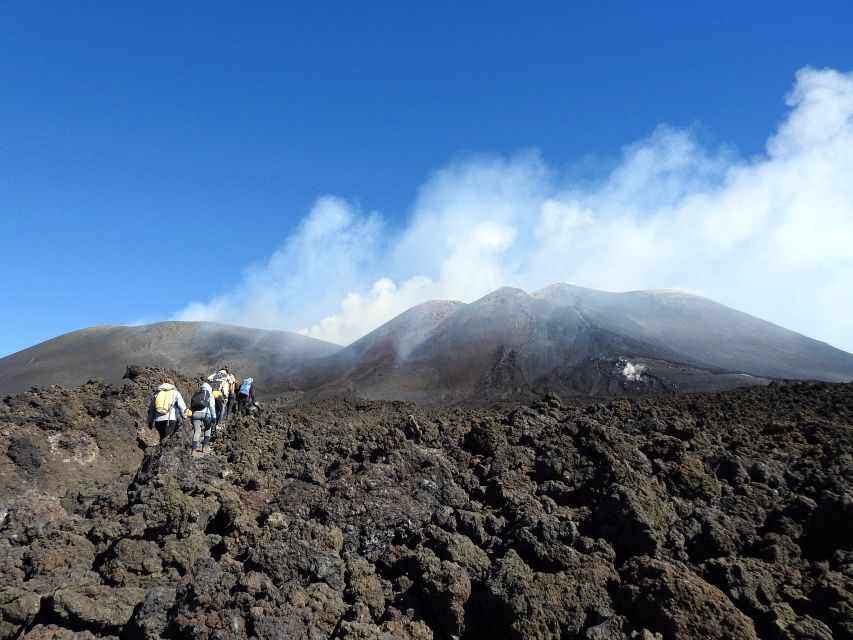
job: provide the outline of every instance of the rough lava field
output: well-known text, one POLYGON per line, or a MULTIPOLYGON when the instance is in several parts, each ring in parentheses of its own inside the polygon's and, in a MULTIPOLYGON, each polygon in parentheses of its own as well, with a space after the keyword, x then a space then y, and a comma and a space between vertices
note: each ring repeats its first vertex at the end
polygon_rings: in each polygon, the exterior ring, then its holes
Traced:
MULTIPOLYGON (((263 403, 253 415, 233 419, 206 458, 190 458, 186 428, 160 447, 145 425, 146 400, 167 371, 131 366, 122 385, 93 381, 72 391, 50 386, 6 398, 0 406, 0 639, 306 638, 369 639, 414 638, 578 638, 601 640, 672 638, 853 638, 853 384, 779 383, 727 392, 572 404, 553 395, 513 409, 424 409, 409 403, 332 397, 309 404, 263 403)), ((170 372, 186 399, 193 384, 170 372)))

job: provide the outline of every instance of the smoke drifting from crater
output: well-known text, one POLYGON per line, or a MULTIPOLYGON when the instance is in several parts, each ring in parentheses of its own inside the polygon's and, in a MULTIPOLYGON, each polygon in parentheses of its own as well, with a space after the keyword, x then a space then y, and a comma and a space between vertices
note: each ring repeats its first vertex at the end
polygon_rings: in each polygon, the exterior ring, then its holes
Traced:
POLYGON ((534 290, 561 280, 604 290, 676 288, 705 296, 853 352, 853 192, 853 73, 803 68, 786 100, 789 111, 758 157, 743 159, 730 148, 707 148, 690 131, 661 125, 648 137, 625 147, 615 168, 593 185, 572 183, 568 172, 549 166, 535 149, 511 157, 477 156, 439 169, 419 190, 404 228, 392 228, 379 212, 362 211, 354 204, 332 196, 321 197, 291 237, 263 264, 248 268, 238 288, 208 302, 194 302, 175 314, 175 319, 220 321, 259 327, 294 330, 346 345, 409 307, 430 299, 454 299, 469 302, 503 285, 534 290))

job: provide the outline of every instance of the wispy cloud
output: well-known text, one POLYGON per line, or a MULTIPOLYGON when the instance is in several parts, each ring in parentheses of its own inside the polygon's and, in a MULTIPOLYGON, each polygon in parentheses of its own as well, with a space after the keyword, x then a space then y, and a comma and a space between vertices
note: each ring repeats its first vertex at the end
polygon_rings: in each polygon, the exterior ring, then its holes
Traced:
POLYGON ((178 319, 202 319, 293 330, 340 343, 349 343, 409 307, 429 299, 472 300, 506 284, 533 290, 561 280, 612 291, 648 288, 678 288, 703 295, 853 352, 853 109, 853 73, 805 68, 797 73, 795 86, 786 99, 789 111, 759 157, 742 159, 730 148, 705 148, 690 131, 660 125, 650 136, 624 148, 619 164, 592 188, 571 183, 568 173, 547 165, 535 150, 506 158, 480 155, 438 170, 419 190, 405 228, 392 230, 379 213, 362 211, 351 203, 329 196, 320 198, 296 231, 266 263, 247 270, 238 288, 209 302, 194 302, 176 314, 178 319))

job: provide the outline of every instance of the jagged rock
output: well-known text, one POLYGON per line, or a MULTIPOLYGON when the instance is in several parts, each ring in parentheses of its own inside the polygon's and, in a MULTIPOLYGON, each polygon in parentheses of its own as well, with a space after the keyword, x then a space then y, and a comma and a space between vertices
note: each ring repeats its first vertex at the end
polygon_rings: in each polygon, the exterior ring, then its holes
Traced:
POLYGON ((419 547, 416 551, 403 552, 395 564, 398 573, 402 573, 413 580, 408 596, 412 601, 442 634, 453 637, 461 635, 465 625, 466 604, 471 595, 471 580, 466 571, 459 565, 449 561, 439 559, 431 549, 419 547))
POLYGON ((374 566, 356 553, 350 553, 345 556, 347 575, 347 583, 346 600, 359 603, 365 607, 372 621, 379 621, 385 612, 386 606, 386 599, 390 594, 390 586, 386 586, 380 577, 376 574, 374 566))
POLYGON ((157 587, 150 590, 142 603, 133 614, 129 627, 146 640, 156 640, 161 638, 169 623, 169 613, 176 603, 176 589, 167 587, 157 587))
POLYGON ((629 636, 622 630, 627 621, 622 616, 615 616, 600 623, 585 629, 581 637, 585 640, 628 640, 629 636))
POLYGON ((146 580, 144 578, 153 574, 160 574, 164 568, 156 543, 150 541, 121 538, 109 550, 105 561, 100 568, 101 575, 114 584, 128 586, 147 586, 154 587, 161 578, 153 577, 146 580))
POLYGON ((84 626, 107 632, 117 633, 127 625, 133 614, 135 609, 146 597, 145 590, 133 587, 109 587, 101 585, 57 589, 50 598, 50 607, 54 616, 72 626, 84 626))
POLYGON ((21 640, 118 640, 117 636, 111 635, 94 634, 87 630, 85 631, 76 632, 54 625, 43 625, 39 624, 26 633, 21 640))
POLYGON ((25 577, 24 570, 24 561, 28 551, 27 547, 12 546, 8 540, 0 540, 0 587, 18 587, 22 585, 25 577))
POLYGON ((621 573, 623 584, 618 593, 618 603, 630 615, 652 630, 658 630, 667 637, 688 638, 753 639, 757 637, 752 621, 739 611, 723 593, 691 572, 686 567, 647 557, 639 557, 630 560, 621 573))
POLYGON ((210 557, 209 539, 204 535, 197 532, 186 537, 178 538, 174 535, 166 536, 161 540, 162 548, 160 552, 164 562, 177 568, 183 574, 189 573, 199 559, 210 557))
POLYGON ((609 604, 608 584, 618 582, 618 576, 611 566, 602 560, 578 554, 576 565, 571 572, 537 573, 532 571, 514 551, 510 550, 495 566, 485 585, 486 595, 481 612, 483 625, 495 638, 514 637, 558 638, 579 633, 588 624, 587 620, 605 619, 613 614, 609 604))
POLYGON ((12 587, 1 587, 0 592, 0 638, 14 638, 19 632, 33 621, 41 608, 42 597, 36 593, 12 587))
POLYGON ((269 574, 277 584, 285 585, 304 586, 320 581, 325 582, 335 590, 344 590, 344 564, 335 548, 324 548, 322 542, 289 537, 281 532, 275 531, 249 552, 249 567, 269 574))
POLYGON ((200 628, 206 633, 229 638, 238 638, 243 627, 238 623, 236 631, 227 606, 230 600, 230 591, 237 583, 241 568, 238 562, 224 560, 220 563, 209 557, 198 559, 176 593, 176 600, 182 605, 177 613, 174 624, 177 628, 179 637, 198 635, 200 628))
POLYGON ((5 508, 6 516, 3 526, 3 536, 17 544, 23 544, 37 540, 69 519, 69 515, 56 496, 27 492, 22 495, 11 500, 5 508))
POLYGON ((439 559, 448 561, 465 569, 471 578, 477 580, 482 580, 489 571, 490 561, 488 554, 474 544, 471 539, 463 535, 447 532, 434 525, 429 525, 424 532, 426 537, 423 544, 434 552, 439 559))
POLYGON ((811 597, 815 614, 821 614, 821 617, 832 630, 837 638, 853 638, 853 575, 846 575, 838 572, 826 571, 820 577, 814 586, 811 597))
POLYGON ((347 607, 341 598, 341 594, 323 583, 316 583, 304 588, 297 588, 284 605, 268 612, 262 606, 253 611, 249 621, 255 634, 261 638, 290 638, 311 640, 332 637, 335 631, 342 623, 347 607))
POLYGON ((41 538, 33 542, 25 559, 29 582, 38 583, 43 592, 68 584, 80 585, 100 583, 100 578, 91 570, 95 557, 95 546, 84 537, 64 530, 54 529, 41 538))
POLYGON ((599 524, 600 534, 614 545, 618 551, 629 555, 654 552, 663 545, 670 527, 675 518, 662 491, 653 480, 633 488, 619 484, 610 485, 595 512, 595 521, 599 524))
POLYGON ((42 465, 43 460, 38 447, 31 439, 25 436, 12 438, 8 446, 6 454, 13 463, 25 474, 29 475, 35 472, 42 465))

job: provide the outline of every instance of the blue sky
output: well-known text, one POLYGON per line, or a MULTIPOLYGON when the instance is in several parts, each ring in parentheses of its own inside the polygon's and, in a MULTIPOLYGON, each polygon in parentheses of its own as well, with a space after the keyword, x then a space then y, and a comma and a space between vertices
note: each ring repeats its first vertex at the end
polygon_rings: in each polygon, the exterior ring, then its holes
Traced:
MULTIPOLYGON (((555 278, 611 289, 679 286, 851 350, 850 324, 837 293, 850 290, 853 256, 842 246, 821 244, 847 228, 850 181, 815 169, 807 190, 789 196, 830 210, 810 245, 782 253, 812 252, 798 263, 779 265, 781 284, 728 271, 739 289, 701 277, 724 263, 755 264, 774 251, 745 237, 738 248, 716 249, 678 271, 642 260, 655 246, 618 254, 600 246, 601 229, 631 209, 618 230, 633 229, 631 237, 649 236, 648 219, 674 225, 690 245, 687 218, 700 215, 683 203, 712 196, 730 209, 768 210, 766 218, 789 216, 791 225, 754 228, 757 235, 796 233, 797 211, 780 213, 740 183, 776 184, 776 168, 816 158, 848 159, 847 146, 788 156, 773 155, 768 142, 793 139, 798 118, 812 122, 845 101, 853 60, 853 4, 848 2, 586 3, 533 2, 97 3, 0 2, 0 210, 5 230, 0 265, 5 276, 5 330, 0 337, 0 356, 80 327, 175 318, 202 318, 295 330, 344 343, 426 295, 472 299, 493 285, 546 286, 555 278), (524 234, 545 218, 560 222, 566 241, 547 250, 524 234), (558 272, 541 267, 547 256, 586 255, 558 272), (648 173, 642 163, 650 156, 659 167, 676 157, 672 170, 648 173), (840 81, 826 75, 796 75, 804 68, 841 71, 840 81), (642 273, 642 279, 615 276, 620 254, 629 262, 620 271, 642 273), (802 290, 816 277, 827 286, 816 292, 802 290), (461 283, 459 275, 475 270, 480 277, 461 283)), ((739 225, 711 213, 700 226, 739 225)), ((851 123, 843 118, 832 140, 845 138, 851 123)), ((685 260, 673 250, 669 266, 685 260)))

